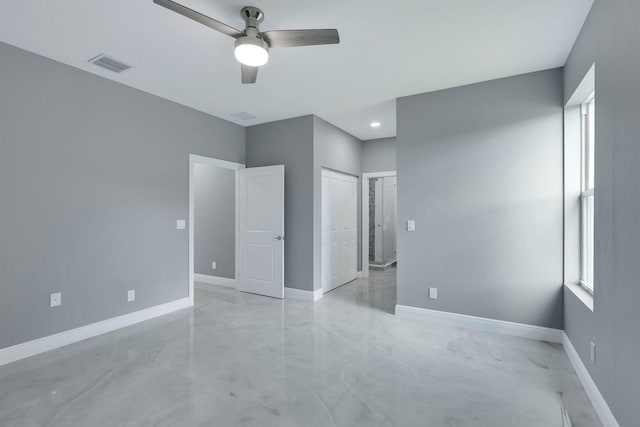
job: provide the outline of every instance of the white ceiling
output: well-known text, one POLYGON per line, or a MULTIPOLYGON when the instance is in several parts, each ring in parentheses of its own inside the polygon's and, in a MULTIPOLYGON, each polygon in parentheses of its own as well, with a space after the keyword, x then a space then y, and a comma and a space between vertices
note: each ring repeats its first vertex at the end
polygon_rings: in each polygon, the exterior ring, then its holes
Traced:
POLYGON ((266 18, 260 29, 338 28, 341 36, 341 45, 271 50, 270 62, 261 69, 256 85, 241 85, 239 67, 233 56, 233 39, 154 4, 149 0, 0 0, 0 40, 70 65, 245 126, 313 113, 364 140, 396 135, 394 98, 560 66, 564 63, 594 0, 377 0, 365 1, 343 0, 178 0, 183 4, 238 28, 244 28, 238 11, 249 2, 265 10, 266 18), (101 53, 106 53, 136 67, 122 74, 115 74, 89 64, 87 60, 101 53), (258 117, 250 121, 235 120, 232 113, 248 112, 258 117), (368 124, 374 120, 382 122, 381 128, 373 129, 368 124))

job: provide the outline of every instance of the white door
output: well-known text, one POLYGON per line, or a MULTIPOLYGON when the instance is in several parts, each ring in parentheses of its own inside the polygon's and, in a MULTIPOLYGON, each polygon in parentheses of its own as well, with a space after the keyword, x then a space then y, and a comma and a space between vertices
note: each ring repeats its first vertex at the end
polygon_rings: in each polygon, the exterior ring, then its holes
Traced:
POLYGON ((238 247, 236 251, 238 265, 237 290, 278 298, 284 298, 284 165, 273 166, 242 169, 238 171, 238 247))
POLYGON ((357 278, 357 178, 352 176, 323 169, 322 176, 322 286, 325 293, 357 278))

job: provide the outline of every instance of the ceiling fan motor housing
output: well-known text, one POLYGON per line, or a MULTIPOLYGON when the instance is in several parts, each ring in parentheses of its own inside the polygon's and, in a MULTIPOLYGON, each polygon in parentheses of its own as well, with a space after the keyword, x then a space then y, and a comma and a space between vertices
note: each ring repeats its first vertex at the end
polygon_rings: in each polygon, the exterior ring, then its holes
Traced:
MULTIPOLYGON (((236 58, 243 64, 251 66, 257 66, 264 65, 268 59, 269 44, 259 35, 259 25, 264 19, 264 14, 260 9, 253 7, 244 7, 241 11, 241 16, 245 19, 246 25, 242 36, 237 38, 235 42, 236 54, 236 58), (246 60, 242 60, 238 55, 238 48, 246 45, 245 49, 249 49, 252 46, 258 47, 264 51, 264 53, 259 55, 260 60, 255 63, 246 60)), ((251 52, 256 52, 256 48, 252 48, 251 52)))
POLYGON ((259 25, 264 19, 264 13, 259 8, 251 6, 246 6, 241 11, 241 17, 245 20, 246 24, 244 34, 244 36, 237 38, 235 44, 236 47, 244 44, 251 44, 262 47, 263 49, 268 50, 269 46, 267 42, 262 39, 259 34, 259 25))
POLYGON ((241 11, 241 15, 245 22, 246 23, 244 32, 246 36, 260 38, 259 33, 259 24, 264 21, 264 13, 258 8, 251 6, 246 6, 241 11))
POLYGON ((249 19, 257 21, 254 26, 257 27, 257 24, 263 22, 264 18, 264 14, 261 9, 251 6, 247 6, 241 9, 241 16, 247 23, 249 26, 249 19))

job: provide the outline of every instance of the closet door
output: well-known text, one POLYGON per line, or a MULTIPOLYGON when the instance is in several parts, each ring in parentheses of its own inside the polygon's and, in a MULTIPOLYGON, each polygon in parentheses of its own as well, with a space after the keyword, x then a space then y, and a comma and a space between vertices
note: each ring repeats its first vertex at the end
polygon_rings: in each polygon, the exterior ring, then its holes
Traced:
POLYGON ((352 176, 323 169, 322 176, 322 285, 325 293, 357 278, 357 178, 352 176))

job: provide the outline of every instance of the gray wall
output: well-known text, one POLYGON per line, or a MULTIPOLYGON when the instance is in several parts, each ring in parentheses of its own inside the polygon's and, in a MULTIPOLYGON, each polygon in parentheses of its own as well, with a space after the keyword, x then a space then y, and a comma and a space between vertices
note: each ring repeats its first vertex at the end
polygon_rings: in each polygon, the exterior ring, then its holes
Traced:
POLYGON ((246 141, 246 167, 254 167, 281 164, 285 164, 285 287, 311 291, 321 288, 321 169, 325 167, 350 174, 359 176, 361 168, 361 141, 319 118, 315 116, 302 117, 258 125, 247 128, 246 141))
POLYGON ((562 135, 563 129, 562 70, 556 69, 398 99, 397 105, 398 133, 397 139, 398 191, 398 304, 556 328, 563 328, 562 303, 562 135), (439 287, 438 300, 427 300, 428 287, 439 287), (408 219, 415 219, 417 232, 407 233, 405 224, 408 219))
POLYGON ((7 45, 0 43, 0 185, 2 226, 0 233, 0 348, 5 347, 134 311, 186 297, 188 293, 188 231, 176 229, 176 219, 188 219, 188 154, 192 153, 244 163, 244 129, 233 124, 7 45), (49 309, 49 293, 63 292, 62 307, 49 309), (136 302, 126 303, 127 289, 136 289, 136 302))
POLYGON ((362 164, 362 173, 380 172, 396 170, 396 157, 397 145, 396 138, 382 138, 384 139, 379 139, 363 141, 362 164))
POLYGON ((313 115, 248 127, 246 134, 246 167, 267 166, 285 164, 285 287, 313 291, 313 173, 313 115))
POLYGON ((194 169, 195 211, 194 243, 195 267, 195 273, 231 279, 235 279, 235 170, 197 163, 194 169), (212 261, 217 261, 216 269, 212 270, 212 261))
MULTIPOLYGON (((322 289, 322 274, 321 270, 322 264, 321 256, 322 252, 322 224, 321 220, 322 206, 322 169, 326 168, 358 177, 358 242, 362 242, 361 231, 362 227, 361 206, 361 177, 362 141, 314 115, 313 126, 313 204, 314 268, 314 290, 322 289)), ((361 270, 361 245, 358 243, 358 270, 361 270)))
POLYGON ((596 83, 595 234, 595 280, 594 313, 590 312, 570 291, 566 291, 565 322, 568 335, 621 426, 636 426, 640 417, 640 408, 637 403, 640 390, 640 311, 637 306, 640 299, 640 261, 640 186, 640 86, 638 78, 640 74, 640 35, 637 18, 640 14, 640 3, 636 0, 596 0, 565 67, 565 100, 568 100, 592 64, 596 62, 596 83), (589 341, 595 341, 597 348, 596 365, 591 363, 589 357, 589 341))

